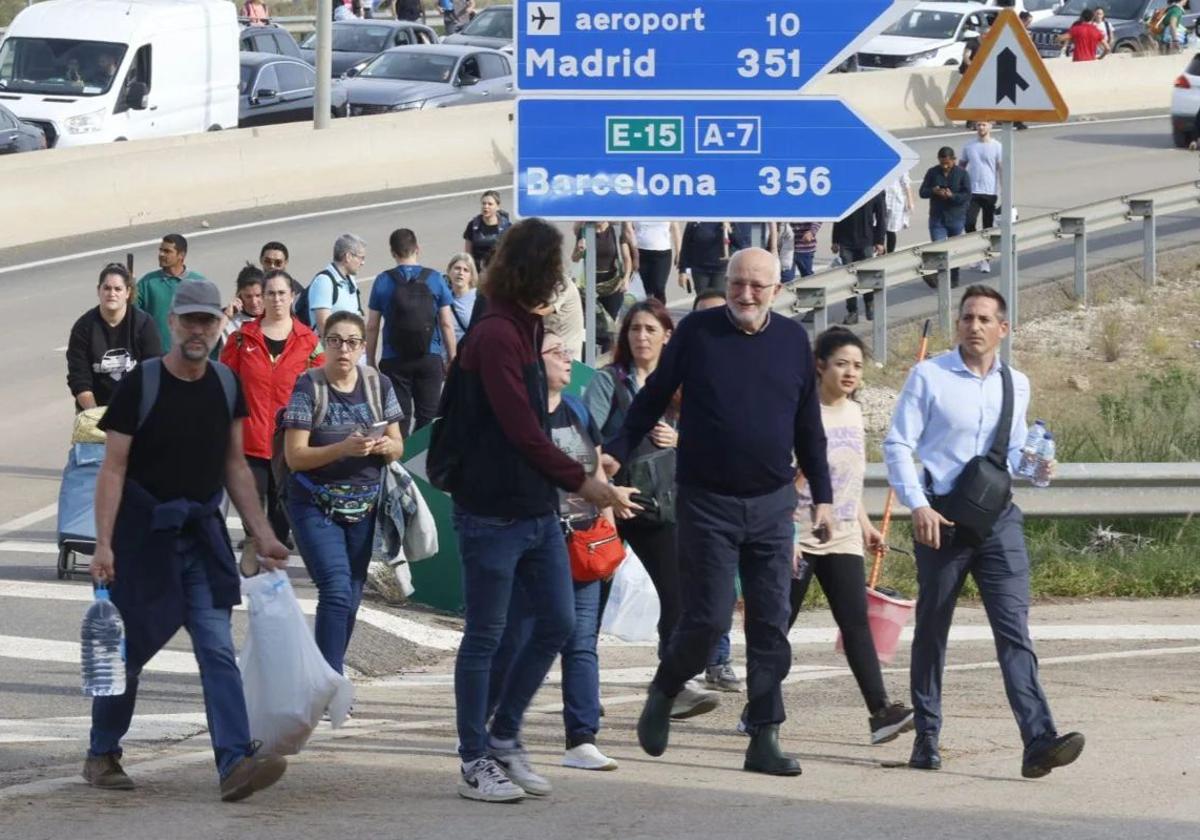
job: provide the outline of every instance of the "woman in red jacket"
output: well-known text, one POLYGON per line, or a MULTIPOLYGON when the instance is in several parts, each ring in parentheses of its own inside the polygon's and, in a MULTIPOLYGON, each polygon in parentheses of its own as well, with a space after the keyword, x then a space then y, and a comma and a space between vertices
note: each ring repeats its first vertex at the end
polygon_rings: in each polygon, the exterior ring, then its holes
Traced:
POLYGON ((272 445, 277 412, 287 405, 298 377, 308 368, 321 366, 324 362, 323 348, 316 334, 292 316, 293 280, 285 271, 273 271, 264 280, 265 311, 261 319, 248 322, 225 344, 220 359, 239 376, 248 412, 243 427, 244 451, 276 536, 291 548, 288 521, 271 472, 272 445))

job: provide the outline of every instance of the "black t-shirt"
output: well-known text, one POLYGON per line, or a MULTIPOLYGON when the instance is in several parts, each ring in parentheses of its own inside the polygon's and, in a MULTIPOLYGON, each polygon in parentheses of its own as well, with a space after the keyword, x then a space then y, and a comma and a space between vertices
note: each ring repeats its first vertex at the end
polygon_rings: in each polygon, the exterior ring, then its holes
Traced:
MULTIPOLYGON (((202 502, 207 501, 223 488, 231 424, 225 394, 218 375, 210 364, 203 379, 191 382, 176 378, 163 364, 158 397, 141 430, 137 429, 144 368, 139 366, 121 380, 98 428, 133 436, 127 475, 162 502, 182 498, 202 502)), ((246 418, 247 410, 239 384, 234 409, 234 418, 246 418)))
POLYGON ((511 224, 505 216, 497 215, 498 223, 491 225, 485 223, 481 215, 477 215, 469 222, 463 233, 463 239, 471 243, 473 257, 478 270, 482 270, 488 263, 495 249, 498 240, 501 235, 511 224))
POLYGON ((285 349, 287 342, 287 337, 278 340, 267 337, 264 332, 263 337, 270 356, 274 359, 282 355, 285 349))

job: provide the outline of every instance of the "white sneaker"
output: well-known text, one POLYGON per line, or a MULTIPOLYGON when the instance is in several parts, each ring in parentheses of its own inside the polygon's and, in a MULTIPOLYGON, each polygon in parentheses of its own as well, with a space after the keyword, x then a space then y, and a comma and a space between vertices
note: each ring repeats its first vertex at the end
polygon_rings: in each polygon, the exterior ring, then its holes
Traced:
POLYGON ((974 265, 973 268, 982 273, 990 273, 990 262, 985 260, 986 261, 981 261, 974 265))
POLYGON ((461 774, 457 792, 463 798, 492 803, 505 803, 521 801, 525 796, 525 791, 511 781, 490 757, 483 757, 461 766, 461 774))
POLYGON ((616 770, 619 766, 616 761, 604 755, 594 744, 584 743, 565 751, 561 766, 577 769, 600 771, 616 770))
POLYGON ((511 748, 502 748, 489 744, 489 755, 512 783, 518 786, 527 794, 535 796, 547 796, 553 791, 550 782, 534 771, 524 748, 518 744, 511 748))
POLYGON ((720 703, 718 695, 714 692, 700 690, 692 687, 695 683, 689 680, 674 699, 670 715, 671 719, 680 720, 708 713, 717 708, 720 703))

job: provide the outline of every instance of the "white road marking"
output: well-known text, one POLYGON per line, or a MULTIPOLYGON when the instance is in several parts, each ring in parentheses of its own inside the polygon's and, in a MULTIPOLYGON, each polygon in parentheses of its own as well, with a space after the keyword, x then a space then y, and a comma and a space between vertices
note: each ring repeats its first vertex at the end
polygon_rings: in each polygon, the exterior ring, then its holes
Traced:
MULTIPOLYGON (((1030 125, 1028 130, 1061 130, 1066 127, 1099 125, 1153 120, 1158 121, 1162 120, 1167 114, 1097 119, 1082 119, 1064 124, 1059 123, 1030 125)), ((976 132, 963 130, 924 135, 910 136, 896 135, 902 142, 932 140, 960 136, 975 136, 976 132)))
MULTIPOLYGON (((28 719, 0 719, 0 744, 30 742, 82 741, 87 738, 91 725, 91 716, 28 719)), ((206 714, 199 713, 153 714, 136 714, 125 741, 146 741, 179 740, 195 736, 207 730, 206 714)))
MULTIPOLYGON (((267 219, 216 228, 203 228, 187 232, 186 236, 191 239, 275 225, 345 214, 469 196, 476 196, 485 190, 512 190, 513 186, 511 182, 494 187, 459 191, 324 210, 267 219)), ((136 242, 121 244, 0 268, 0 275, 33 269, 129 250, 159 245, 160 237, 136 242)))
POLYGON ((35 524, 53 516, 57 513, 57 503, 55 502, 40 509, 18 517, 0 525, 0 536, 20 531, 30 525, 35 524))
POLYGON ((7 552, 57 555, 59 551, 57 544, 52 542, 38 541, 4 540, 0 542, 0 552, 7 552))
POLYGON ((60 347, 53 348, 52 352, 59 353, 65 353, 69 349, 69 345, 60 347))
MULTIPOLYGON (((0 657, 13 659, 70 664, 78 667, 80 660, 80 643, 76 641, 59 641, 7 635, 0 635, 0 657)), ((192 653, 172 650, 162 650, 144 667, 145 671, 179 674, 197 674, 198 670, 192 653)))

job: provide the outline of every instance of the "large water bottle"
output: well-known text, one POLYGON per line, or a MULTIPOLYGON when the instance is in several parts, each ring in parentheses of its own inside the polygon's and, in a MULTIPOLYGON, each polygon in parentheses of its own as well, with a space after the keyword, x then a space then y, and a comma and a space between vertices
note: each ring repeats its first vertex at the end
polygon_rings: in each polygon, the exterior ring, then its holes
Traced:
POLYGON ((1033 426, 1029 428, 1026 440, 1021 450, 1021 459, 1017 471, 1017 475, 1027 478, 1032 478, 1035 471, 1041 444, 1047 432, 1046 426, 1042 420, 1038 419, 1033 426))
POLYGON ((1047 432, 1040 446, 1036 465, 1032 479, 1033 486, 1041 488, 1047 487, 1051 484, 1052 465, 1056 456, 1056 445, 1052 434, 1047 432))
POLYGON ((95 599, 86 612, 82 622, 81 635, 81 670, 83 694, 89 696, 119 696, 124 694, 126 688, 125 657, 125 635, 123 623, 119 611, 111 601, 107 587, 101 584, 95 591, 95 599))

